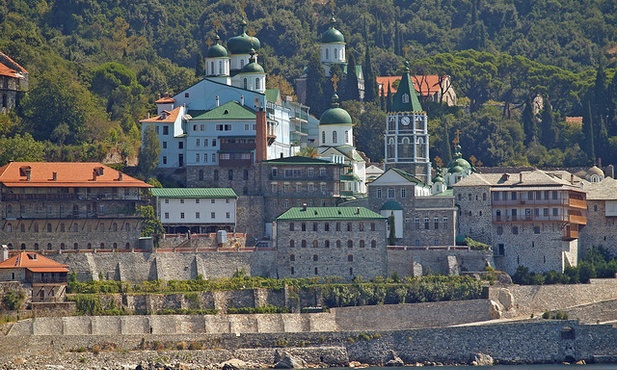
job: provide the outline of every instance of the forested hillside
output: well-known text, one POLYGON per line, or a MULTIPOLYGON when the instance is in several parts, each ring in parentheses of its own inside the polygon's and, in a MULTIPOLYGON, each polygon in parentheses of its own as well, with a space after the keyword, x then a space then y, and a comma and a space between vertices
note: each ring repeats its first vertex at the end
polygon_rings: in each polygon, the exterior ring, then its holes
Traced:
MULTIPOLYGON (((327 28, 331 12, 335 12, 338 28, 346 37, 348 54, 359 64, 371 65, 374 75, 401 74, 404 59, 410 61, 412 74, 449 74, 464 109, 425 103, 430 121, 432 156, 447 162, 455 130, 460 129, 464 157, 474 156, 477 165, 531 164, 541 166, 586 165, 601 157, 604 163, 617 163, 617 83, 614 54, 617 50, 617 2, 608 0, 343 0, 315 2, 284 0, 229 1, 176 0, 0 0, 0 50, 30 71, 30 92, 21 100, 19 109, 0 118, 0 165, 10 160, 102 160, 113 147, 124 158, 135 157, 140 144, 139 121, 153 111, 157 94, 177 92, 197 81, 203 70, 202 57, 217 32, 223 40, 239 34, 239 23, 246 14, 250 32, 261 40, 260 61, 268 73, 270 87, 278 87, 292 95, 291 85, 318 52, 320 35, 327 28), (565 123, 565 116, 583 116, 583 127, 565 123), (531 109, 542 96, 542 110, 531 109)), ((384 122, 386 100, 377 96, 363 104, 350 100, 343 103, 357 122, 356 144, 377 162, 383 157, 381 133, 384 122)), ((313 111, 323 110, 326 104, 322 101, 313 111)))

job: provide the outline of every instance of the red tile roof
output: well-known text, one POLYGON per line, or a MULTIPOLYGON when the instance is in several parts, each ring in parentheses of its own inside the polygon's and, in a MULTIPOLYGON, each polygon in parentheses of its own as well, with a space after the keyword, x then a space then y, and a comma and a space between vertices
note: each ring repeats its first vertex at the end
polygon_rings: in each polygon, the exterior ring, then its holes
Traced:
MULTIPOLYGON (((410 76, 415 88, 420 94, 422 96, 427 96, 432 95, 440 91, 440 75, 418 75, 416 76, 410 76)), ((390 89, 392 94, 396 93, 397 89, 394 87, 394 83, 401 80, 401 76, 379 76, 376 78, 378 85, 382 86, 384 92, 384 96, 387 96, 388 92, 388 83, 391 87, 390 89)))
POLYGON ((173 111, 168 111, 164 110, 161 115, 159 115, 155 117, 139 121, 143 123, 149 122, 170 123, 174 123, 176 120, 180 111, 181 107, 177 107, 172 110, 173 111))
POLYGON ((34 252, 29 252, 23 251, 18 254, 0 263, 0 269, 7 269, 24 268, 34 272, 69 272, 68 265, 64 265, 34 252))
POLYGON ((0 167, 0 184, 7 187, 120 187, 125 188, 129 187, 148 188, 153 187, 142 181, 129 176, 102 164, 94 162, 12 162, 0 167))
POLYGON ((163 97, 155 101, 155 103, 160 104, 171 103, 175 103, 175 99, 174 99, 171 97, 163 97))
POLYGON ((27 74, 27 70, 22 67, 17 63, 5 54, 0 52, 0 60, 4 60, 14 67, 10 67, 0 62, 0 75, 16 78, 20 77, 16 73, 27 74))

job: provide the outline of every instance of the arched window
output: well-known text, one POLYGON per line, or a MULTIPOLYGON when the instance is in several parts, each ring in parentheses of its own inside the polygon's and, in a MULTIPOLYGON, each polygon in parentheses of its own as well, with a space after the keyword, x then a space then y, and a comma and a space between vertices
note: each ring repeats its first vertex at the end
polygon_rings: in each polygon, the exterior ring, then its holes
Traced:
POLYGON ((349 262, 353 262, 353 255, 348 255, 348 258, 347 258, 349 262))
POLYGON ((318 242, 317 240, 313 240, 312 245, 313 248, 317 248, 318 246, 318 242))
POLYGON ((21 223, 23 224, 20 224, 20 230, 22 233, 25 232, 25 224, 21 223))
POLYGON ((130 224, 128 223, 127 222, 124 226, 126 232, 130 232, 130 224))
POLYGON ((78 224, 77 223, 73 223, 73 232, 77 232, 79 231, 78 226, 78 224))
POLYGON ((65 225, 66 224, 62 223, 60 225, 60 232, 65 232, 65 225))
POLYGON ((329 58, 329 49, 325 49, 325 59, 328 60, 329 58))
POLYGON ((63 243, 60 244, 60 249, 63 250, 65 249, 65 244, 63 243))
POLYGON ((79 248, 79 247, 78 243, 74 243, 73 248, 75 249, 73 250, 78 250, 79 248))
POLYGON ((326 135, 325 131, 322 131, 322 144, 325 144, 326 140, 326 135))
POLYGON ((349 144, 350 140, 349 139, 349 131, 345 131, 344 137, 345 143, 345 144, 349 144))
POLYGON ((113 223, 112 226, 112 230, 113 232, 117 232, 118 230, 117 223, 113 223))
POLYGON ((203 170, 199 170, 198 175, 198 179, 199 181, 203 181, 204 179, 204 172, 203 170))
POLYGON ((52 245, 53 244, 49 243, 47 245, 47 250, 51 250, 52 249, 52 245))
POLYGON ((46 227, 47 232, 52 232, 52 226, 49 222, 48 224, 47 222, 46 227))
POLYGON ((333 131, 332 134, 332 141, 335 145, 337 142, 337 131, 333 131))
POLYGON ((209 70, 210 74, 214 74, 214 62, 212 61, 211 60, 210 71, 209 70))
POLYGON ((105 248, 105 243, 100 243, 100 248, 103 249, 105 248))
POLYGON ((260 80, 261 79, 257 78, 255 80, 255 89, 259 90, 261 88, 260 85, 260 80))
POLYGON ((371 242, 371 248, 376 248, 376 242, 377 241, 373 240, 371 242))
POLYGON ((306 248, 307 244, 306 240, 302 240, 301 242, 301 246, 302 248, 306 248))
POLYGON ((129 242, 128 241, 125 245, 125 249, 127 249, 127 250, 131 248, 131 246, 129 242))
POLYGON ((13 230, 12 224, 10 223, 8 223, 6 228, 7 230, 7 232, 12 232, 13 230))
POLYGON ((352 240, 348 240, 348 248, 353 248, 353 242, 352 240))
POLYGON ((243 82, 244 89, 247 89, 248 87, 248 85, 247 78, 245 78, 244 77, 243 82))
POLYGON ((289 246, 290 248, 294 248, 295 246, 295 240, 290 240, 289 242, 289 246))
POLYGON ((334 59, 338 59, 338 49, 336 48, 334 48, 334 59))
POLYGON ((199 163, 200 161, 200 153, 196 153, 195 159, 196 163, 199 163))
POLYGON ((223 68, 222 61, 219 61, 219 69, 218 73, 219 75, 223 74, 223 68))
POLYGON ((360 240, 359 245, 360 248, 364 248, 365 246, 365 242, 364 240, 360 240))
POLYGON ((324 243, 324 247, 326 248, 330 248, 330 244, 329 240, 325 240, 324 243))
POLYGON ((339 248, 341 247, 341 242, 340 240, 336 240, 336 247, 339 248))
POLYGON ((113 245, 113 249, 117 249, 117 245, 118 247, 117 243, 114 242, 113 245))

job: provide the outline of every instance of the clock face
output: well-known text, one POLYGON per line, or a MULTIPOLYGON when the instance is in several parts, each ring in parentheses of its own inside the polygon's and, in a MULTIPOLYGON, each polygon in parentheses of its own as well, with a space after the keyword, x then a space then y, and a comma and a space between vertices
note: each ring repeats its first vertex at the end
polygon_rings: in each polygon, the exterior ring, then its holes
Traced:
POLYGON ((401 118, 401 123, 404 125, 409 125, 410 123, 410 118, 407 116, 405 116, 401 118))

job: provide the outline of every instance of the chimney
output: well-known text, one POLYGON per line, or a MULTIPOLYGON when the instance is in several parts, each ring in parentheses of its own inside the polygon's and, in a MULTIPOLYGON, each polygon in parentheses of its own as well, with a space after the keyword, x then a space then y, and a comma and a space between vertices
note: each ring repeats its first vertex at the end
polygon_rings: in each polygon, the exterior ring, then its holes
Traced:
POLYGON ((571 184, 574 184, 574 174, 571 174, 570 180, 571 184))
POLYGON ((507 181, 509 178, 509 174, 505 173, 504 173, 501 178, 502 181, 507 181))
POLYGON ((306 211, 307 209, 307 203, 303 203, 302 207, 302 211, 306 211))
POLYGON ((123 179, 123 174, 122 172, 118 172, 118 181, 122 181, 123 179))
POLYGON ((20 176, 26 176, 26 180, 29 181, 31 180, 31 167, 29 166, 19 167, 19 172, 20 176))
POLYGON ((2 245, 2 251, 1 260, 0 262, 3 261, 7 260, 9 257, 9 253, 8 246, 6 245, 2 245))
POLYGON ((57 172, 53 172, 52 175, 52 181, 57 181, 57 172))
POLYGON ((357 207, 356 210, 356 214, 358 214, 359 216, 360 212, 360 207, 357 207))
POLYGON ((216 97, 216 107, 219 107, 220 105, 220 99, 218 95, 216 97))
POLYGON ((521 182, 522 184, 523 180, 523 174, 522 171, 519 175, 519 182, 521 182))
POLYGON ((259 162, 263 161, 267 159, 267 138, 266 129, 267 131, 266 122, 266 112, 261 107, 256 113, 256 139, 255 137, 256 145, 256 156, 255 161, 259 162))
POLYGON ((241 95, 241 102, 240 102, 243 107, 245 104, 245 99, 243 95, 241 95))

